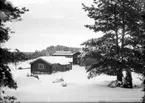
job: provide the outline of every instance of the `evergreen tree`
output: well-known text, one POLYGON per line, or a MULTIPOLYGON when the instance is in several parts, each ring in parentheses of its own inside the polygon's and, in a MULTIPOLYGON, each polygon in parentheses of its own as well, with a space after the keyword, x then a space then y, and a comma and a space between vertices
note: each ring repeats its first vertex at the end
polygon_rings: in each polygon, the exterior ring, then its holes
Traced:
MULTIPOLYGON (((141 15, 141 16, 143 20, 143 22, 140 22, 144 25, 140 25, 140 29, 136 29, 135 31, 138 31, 138 36, 136 33, 132 33, 132 36, 134 40, 134 42, 133 41, 129 41, 130 44, 134 44, 135 41, 135 43, 137 44, 133 45, 135 49, 138 58, 134 59, 133 65, 134 63, 136 67, 137 68, 139 69, 135 69, 135 72, 142 74, 143 78, 142 81, 143 81, 142 85, 143 83, 143 89, 142 91, 144 92, 144 96, 142 98, 142 102, 145 103, 145 10, 145 6, 143 7, 142 8, 144 11, 141 15)), ((145 1, 144 4, 145 5, 145 1)))
POLYGON ((84 10, 87 11, 89 17, 93 19, 95 23, 92 25, 84 25, 88 28, 94 30, 94 32, 102 31, 105 35, 100 38, 99 38, 92 42, 90 40, 82 44, 90 47, 90 45, 96 47, 96 51, 100 51, 101 59, 96 63, 91 65, 89 69, 88 70, 90 73, 90 75, 92 71, 94 74, 94 70, 95 68, 95 73, 103 73, 111 75, 117 75, 117 80, 121 82, 122 82, 122 75, 123 77, 122 71, 125 70, 126 72, 127 78, 129 74, 130 79, 126 79, 129 81, 128 87, 132 88, 132 85, 131 70, 135 70, 137 69, 133 66, 136 65, 131 63, 134 62, 136 58, 133 56, 137 55, 136 51, 134 51, 134 47, 135 43, 129 43, 130 41, 134 41, 132 38, 133 34, 139 35, 138 34, 139 30, 138 30, 142 24, 142 20, 140 14, 143 12, 144 2, 143 0, 97 0, 99 1, 94 0, 93 4, 91 7, 85 6, 83 3, 84 10))
MULTIPOLYGON (((21 14, 23 14, 26 10, 27 12, 26 8, 19 9, 18 7, 14 7, 11 2, 9 2, 6 0, 0 0, 0 91, 3 86, 8 86, 10 88, 15 88, 15 89, 17 88, 17 84, 16 83, 13 79, 12 76, 11 71, 7 64, 13 60, 12 55, 13 57, 13 53, 8 50, 9 49, 3 48, 2 44, 9 40, 9 34, 12 33, 12 32, 9 27, 8 27, 4 24, 7 22, 17 21, 21 20, 21 14)), ((1 94, 1 90, 0 93, 1 94)), ((0 96, 1 99, 1 95, 0 96)))

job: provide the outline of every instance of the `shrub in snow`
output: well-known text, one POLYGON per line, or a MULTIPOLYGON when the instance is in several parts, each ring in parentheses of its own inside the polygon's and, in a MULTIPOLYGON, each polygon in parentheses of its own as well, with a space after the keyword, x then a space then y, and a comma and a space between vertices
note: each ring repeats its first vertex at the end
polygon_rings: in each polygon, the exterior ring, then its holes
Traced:
POLYGON ((33 77, 38 79, 39 81, 39 79, 38 75, 31 74, 31 75, 27 73, 27 77, 33 77))
POLYGON ((37 78, 39 81, 39 79, 38 75, 34 75, 33 77, 37 78))
POLYGON ((67 87, 67 83, 63 83, 61 84, 63 87, 67 87))
POLYGON ((4 99, 2 101, 2 103, 21 103, 19 102, 18 102, 16 98, 13 96, 8 96, 4 97, 4 99))
POLYGON ((3 90, 2 95, 2 97, 0 99, 0 103, 21 103, 19 102, 18 102, 16 98, 13 96, 7 96, 3 90))
POLYGON ((112 81, 108 86, 112 88, 113 88, 117 87, 116 82, 117 81, 112 81))
POLYGON ((30 74, 28 72, 26 76, 29 77, 30 77, 30 74))
POLYGON ((63 82, 65 80, 63 78, 59 78, 54 81, 52 82, 55 83, 63 82))
POLYGON ((121 87, 122 85, 123 84, 119 81, 115 80, 116 81, 113 81, 107 86, 113 88, 117 87, 121 87))
POLYGON ((89 79, 94 77, 100 74, 97 74, 95 69, 94 69, 90 71, 87 78, 89 79))
POLYGON ((64 79, 62 78, 60 78, 60 81, 64 81, 64 79))
POLYGON ((52 83, 56 83, 56 81, 52 81, 52 83))

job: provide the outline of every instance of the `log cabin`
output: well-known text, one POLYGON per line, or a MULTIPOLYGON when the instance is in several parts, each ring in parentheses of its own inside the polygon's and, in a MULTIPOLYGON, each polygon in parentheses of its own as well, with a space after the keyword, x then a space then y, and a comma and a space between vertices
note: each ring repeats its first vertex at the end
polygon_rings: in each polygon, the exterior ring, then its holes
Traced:
POLYGON ((71 58, 72 60, 72 64, 76 64, 74 65, 79 64, 79 60, 78 57, 81 53, 78 51, 74 53, 73 53, 70 51, 57 51, 51 56, 57 56, 71 58))
POLYGON ((51 74, 51 73, 60 71, 62 72, 67 71, 72 69, 72 67, 71 60, 69 58, 63 57, 57 57, 49 56, 47 57, 40 57, 36 59, 31 62, 30 61, 31 69, 31 73, 34 74, 51 74))

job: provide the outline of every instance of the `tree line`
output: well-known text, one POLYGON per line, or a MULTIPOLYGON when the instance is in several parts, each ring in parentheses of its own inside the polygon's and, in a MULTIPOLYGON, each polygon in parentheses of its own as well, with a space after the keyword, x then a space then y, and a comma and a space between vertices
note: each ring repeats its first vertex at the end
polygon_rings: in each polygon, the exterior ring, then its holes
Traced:
POLYGON ((37 50, 34 52, 24 52, 22 53, 26 54, 27 59, 32 59, 42 56, 49 56, 53 55, 56 51, 72 51, 70 52, 74 53, 80 50, 80 48, 70 47, 59 45, 55 46, 50 46, 45 49, 39 51, 37 50))

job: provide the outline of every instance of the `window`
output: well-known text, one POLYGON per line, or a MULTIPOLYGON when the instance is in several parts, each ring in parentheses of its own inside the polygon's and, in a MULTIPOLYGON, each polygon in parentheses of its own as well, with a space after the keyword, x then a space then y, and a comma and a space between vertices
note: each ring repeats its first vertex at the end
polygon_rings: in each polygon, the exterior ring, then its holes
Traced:
POLYGON ((38 65, 38 69, 44 69, 44 64, 39 63, 38 65))

